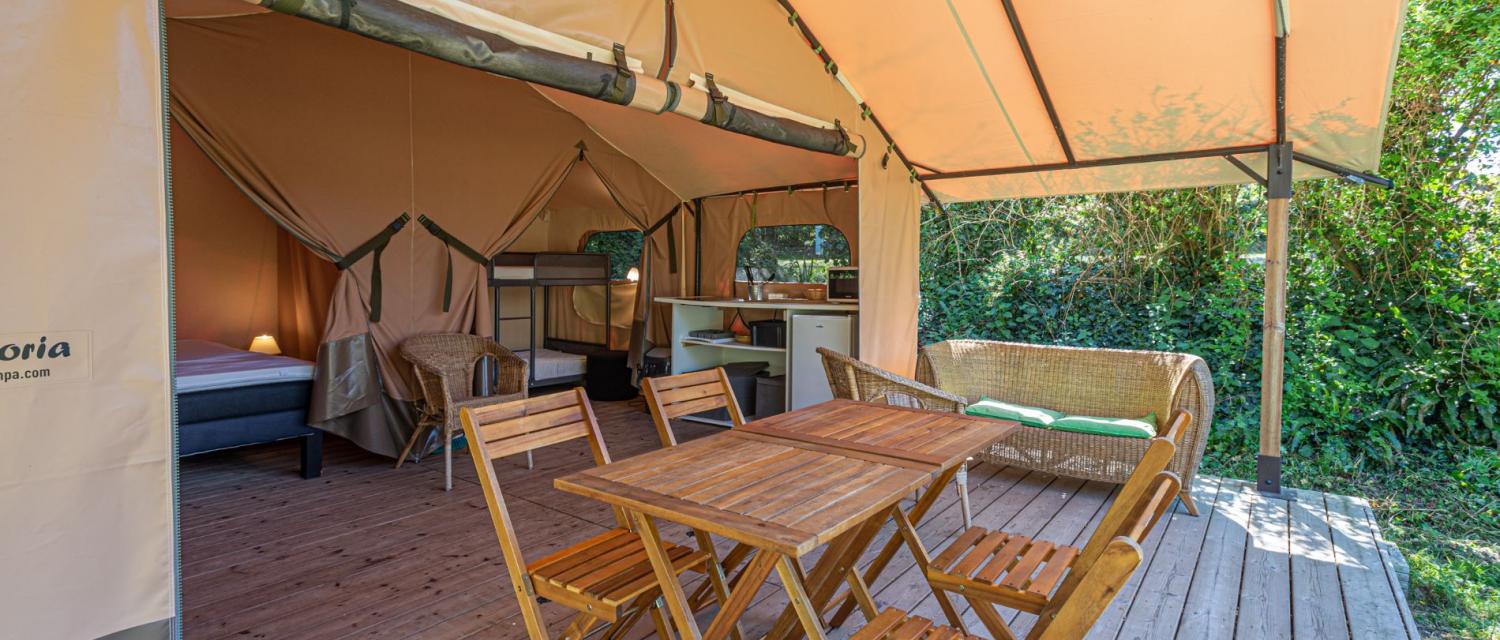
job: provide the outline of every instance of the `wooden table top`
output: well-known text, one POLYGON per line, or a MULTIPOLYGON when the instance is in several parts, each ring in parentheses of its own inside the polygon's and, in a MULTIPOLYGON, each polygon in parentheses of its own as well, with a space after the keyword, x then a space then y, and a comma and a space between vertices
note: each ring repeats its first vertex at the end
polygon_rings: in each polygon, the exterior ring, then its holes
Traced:
POLYGON ((893 504, 930 481, 934 473, 931 466, 764 435, 733 430, 555 479, 557 488, 717 534, 744 543, 800 557, 893 504))
POLYGON ((937 466, 941 471, 953 467, 1012 433, 1019 425, 1013 422, 935 411, 845 400, 833 400, 799 410, 757 420, 743 426, 740 430, 794 440, 837 447, 937 466))

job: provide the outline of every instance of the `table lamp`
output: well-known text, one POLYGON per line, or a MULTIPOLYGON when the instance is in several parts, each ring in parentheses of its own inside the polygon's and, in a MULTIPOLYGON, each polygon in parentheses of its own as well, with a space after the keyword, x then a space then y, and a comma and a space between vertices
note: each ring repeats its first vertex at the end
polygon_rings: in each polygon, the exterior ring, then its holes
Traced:
POLYGON ((254 337, 248 351, 269 355, 278 355, 282 353, 274 337, 270 335, 261 335, 254 337))

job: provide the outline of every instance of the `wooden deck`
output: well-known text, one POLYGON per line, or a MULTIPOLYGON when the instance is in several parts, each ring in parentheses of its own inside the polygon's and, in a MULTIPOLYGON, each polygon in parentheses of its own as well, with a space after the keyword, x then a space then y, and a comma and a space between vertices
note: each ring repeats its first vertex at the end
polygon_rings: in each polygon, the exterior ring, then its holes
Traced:
MULTIPOLYGON (((303 481, 296 474, 296 444, 269 445, 187 459, 182 462, 182 560, 185 637, 195 640, 217 638, 327 639, 352 638, 525 638, 525 634, 468 454, 455 455, 455 490, 443 493, 441 456, 399 469, 336 438, 329 438, 323 478, 303 481)), ((1241 481, 1201 478, 1193 490, 1206 515, 1196 518, 1174 510, 1145 542, 1146 563, 1101 620, 1090 638, 1417 638, 1417 632, 1367 504, 1361 499, 1303 491, 1296 502, 1265 499, 1241 481)), ((969 475, 975 524, 1081 545, 1108 504, 1115 486, 979 464, 969 475)), ((530 559, 597 533, 614 522, 605 505, 552 489, 552 478, 592 464, 586 446, 580 441, 536 451, 534 471, 520 458, 497 468, 521 540, 530 559)), ((617 460, 658 446, 649 416, 623 402, 595 404, 612 455, 617 460)), ((873 588, 878 601, 937 619, 942 615, 904 552, 873 588)), ((930 550, 944 547, 961 524, 955 493, 950 489, 919 529, 930 550)), ((771 583, 746 615, 746 632, 766 632, 785 601, 781 588, 771 583)), ((544 605, 555 634, 565 625, 570 613, 555 605, 544 605)), ((715 428, 681 422, 677 435, 684 440, 712 433, 715 428)), ((641 624, 630 637, 652 636, 651 624, 641 624)), ((664 534, 686 539, 685 529, 664 526, 664 534)), ((1014 627, 1022 634, 1031 624, 1024 614, 1014 627)), ((874 548, 894 532, 888 525, 874 548)), ((969 611, 971 630, 983 630, 969 611)))

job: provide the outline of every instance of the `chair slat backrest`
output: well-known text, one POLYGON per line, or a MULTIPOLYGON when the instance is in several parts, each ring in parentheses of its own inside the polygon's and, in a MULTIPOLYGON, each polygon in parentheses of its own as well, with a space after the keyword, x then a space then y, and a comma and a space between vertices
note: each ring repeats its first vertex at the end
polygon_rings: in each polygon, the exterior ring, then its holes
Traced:
POLYGON ((745 420, 726 375, 722 367, 670 376, 647 378, 643 382, 648 406, 662 443, 663 447, 676 446, 677 442, 669 420, 683 416, 720 408, 727 409, 734 427, 744 426, 745 420))
POLYGON ((1191 412, 1179 409, 1174 412, 1168 422, 1165 429, 1158 433, 1158 436, 1167 438, 1172 441, 1174 445, 1180 447, 1182 438, 1187 431, 1193 419, 1191 412))
POLYGON ((1143 501, 1149 499, 1148 492, 1155 483, 1157 475, 1166 469, 1176 450, 1175 442, 1166 437, 1159 436, 1152 439, 1145 454, 1128 480, 1122 487, 1111 506, 1074 563, 1072 579, 1086 573, 1112 539, 1121 534, 1143 501))
POLYGON ((1043 611, 1027 637, 1031 640, 1070 640, 1084 637, 1128 581, 1143 559, 1141 544, 1176 498, 1181 488, 1180 478, 1174 473, 1160 470, 1147 484, 1143 499, 1137 501, 1120 526, 1121 533, 1108 539, 1087 569, 1079 570, 1077 563, 1069 577, 1082 576, 1078 580, 1066 583, 1043 611))
MULTIPOLYGON (((571 391, 459 410, 461 423, 507 564, 514 577, 525 575, 525 564, 494 469, 493 461, 499 458, 579 438, 587 438, 596 465, 603 465, 612 462, 592 410, 582 387, 571 391)), ((624 526, 623 517, 617 512, 617 520, 624 526)))
POLYGON ((1069 570, 1068 574, 1028 637, 1033 638, 1067 638, 1082 637, 1129 578, 1141 561, 1140 543, 1170 506, 1180 490, 1180 480, 1177 475, 1165 470, 1176 451, 1175 437, 1179 437, 1191 418, 1184 413, 1174 416, 1167 434, 1152 438, 1147 451, 1069 570))

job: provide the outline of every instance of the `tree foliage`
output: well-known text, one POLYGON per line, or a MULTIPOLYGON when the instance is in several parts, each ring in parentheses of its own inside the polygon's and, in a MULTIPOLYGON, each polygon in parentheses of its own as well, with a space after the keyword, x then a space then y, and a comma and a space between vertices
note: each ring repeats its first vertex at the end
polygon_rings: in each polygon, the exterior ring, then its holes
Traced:
POLYGON ((756 281, 814 283, 826 282, 828 266, 849 266, 851 254, 847 239, 835 226, 818 224, 753 227, 745 233, 737 247, 736 277, 744 277, 748 268, 756 281))

